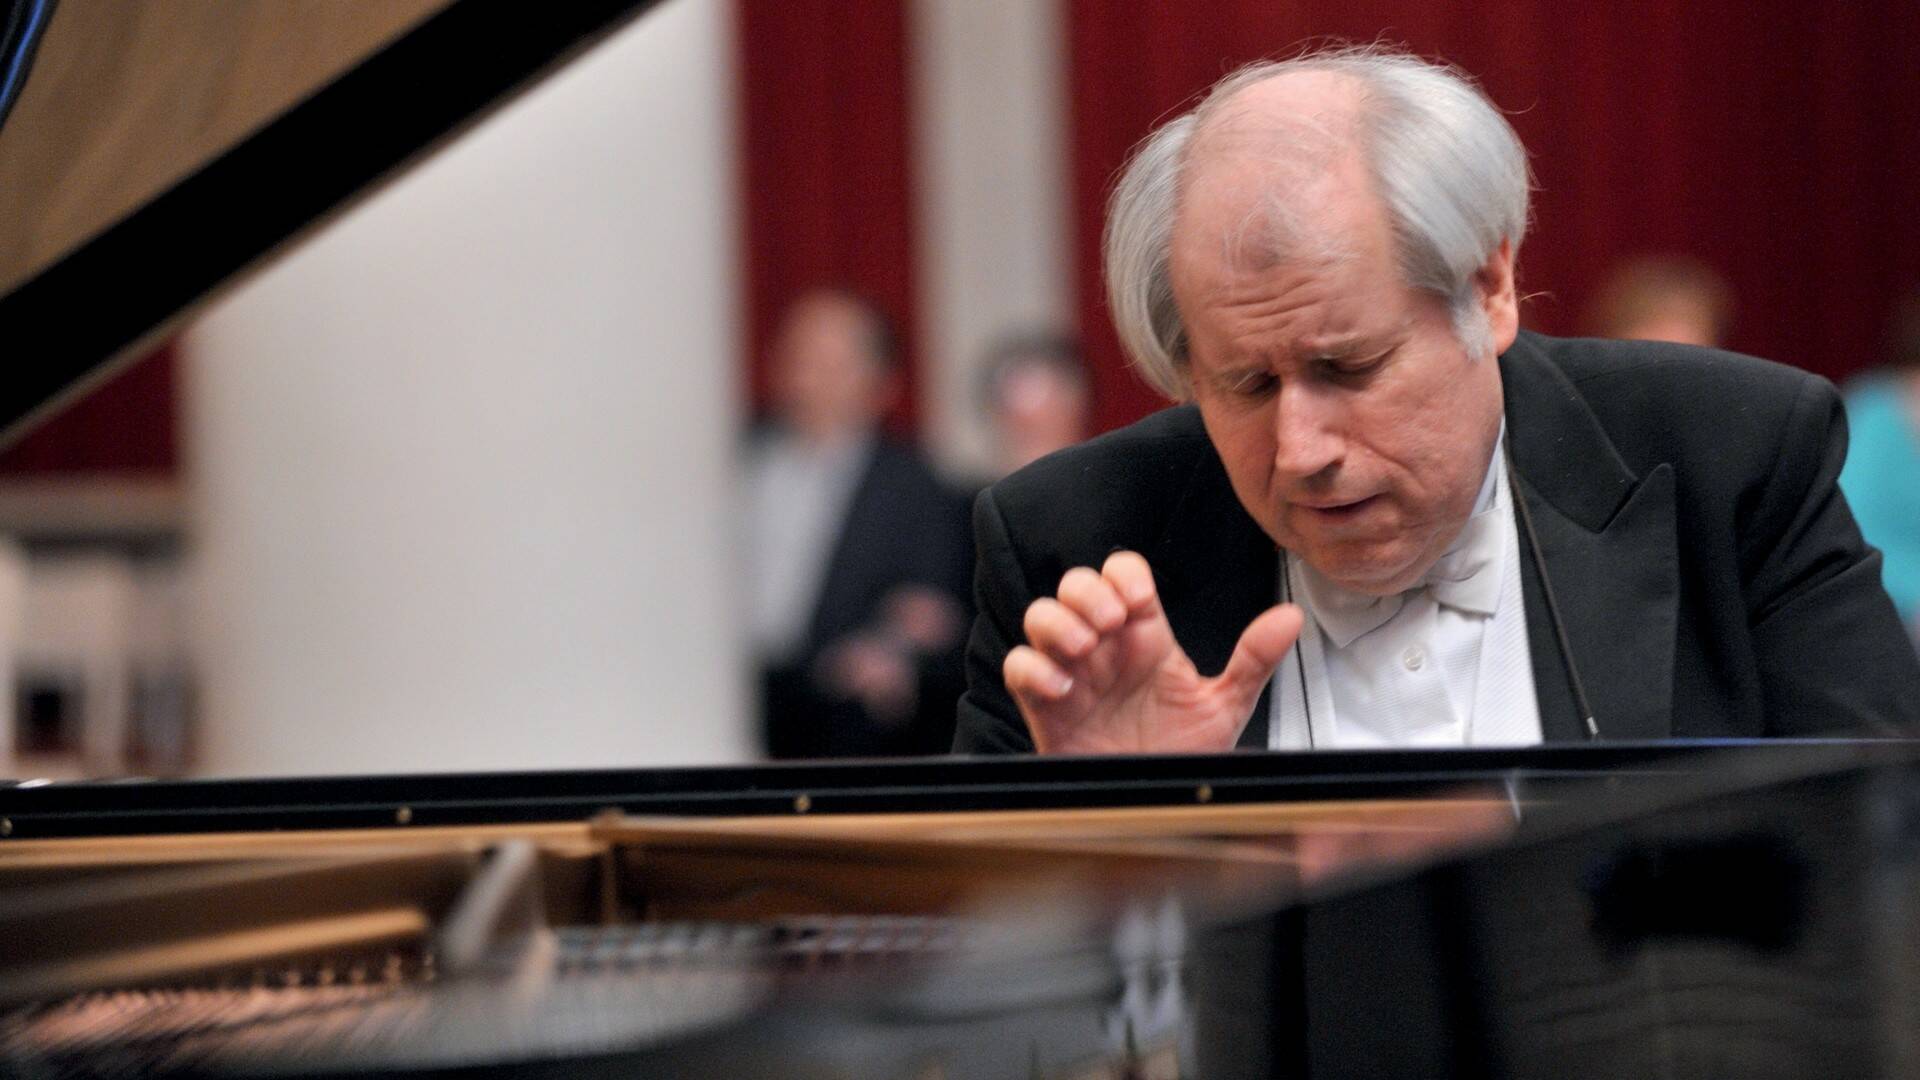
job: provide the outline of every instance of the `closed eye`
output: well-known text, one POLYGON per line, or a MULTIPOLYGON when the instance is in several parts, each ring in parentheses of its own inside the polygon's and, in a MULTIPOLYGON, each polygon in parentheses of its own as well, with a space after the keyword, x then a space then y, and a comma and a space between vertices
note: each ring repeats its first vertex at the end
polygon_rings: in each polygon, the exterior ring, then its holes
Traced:
POLYGON ((1383 368, 1392 357, 1394 350, 1390 349, 1377 353, 1358 356, 1322 357, 1317 364, 1322 373, 1328 377, 1342 381, 1356 381, 1363 380, 1383 368))
POLYGON ((1272 395, 1279 387, 1279 378, 1270 372, 1254 370, 1242 373, 1226 381, 1225 388, 1228 393, 1236 397, 1251 400, 1258 400, 1272 395))

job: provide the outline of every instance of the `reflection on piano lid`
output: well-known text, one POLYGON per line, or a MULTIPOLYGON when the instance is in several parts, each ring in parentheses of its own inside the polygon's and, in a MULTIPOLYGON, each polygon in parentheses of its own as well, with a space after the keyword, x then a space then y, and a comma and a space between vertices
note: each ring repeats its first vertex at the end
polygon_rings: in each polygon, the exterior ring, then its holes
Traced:
POLYGON ((605 773, 151 784, 58 784, 0 790, 0 1042, 0 1073, 39 1076, 625 1075, 910 1077, 1349 1076, 1905 1076, 1919 1066, 1920 762, 1903 745, 1773 744, 946 763, 944 784, 902 785, 922 763, 605 773))
MULTIPOLYGON (((18 108, 0 133, 0 177, 24 177, 53 166, 33 158, 71 133, 34 131, 35 119, 61 122, 56 97, 78 95, 91 108, 118 100, 126 112, 105 118, 88 115, 94 130, 156 127, 154 86, 115 94, 98 79, 139 79, 143 69, 116 70, 100 59, 147 60, 163 76, 201 67, 195 49, 255 49, 266 55, 222 61, 238 73, 279 63, 290 36, 327 29, 305 66, 318 88, 269 78, 236 80, 236 85, 274 88, 266 102, 229 103, 188 95, 187 107, 222 113, 224 122, 188 122, 180 145, 144 157, 145 171, 123 160, 103 189, 69 183, 42 185, 39 205, 22 205, 31 183, 14 187, 1 243, 10 253, 0 302, 0 331, 12 356, 32 358, 10 371, 11 391, 0 404, 0 447, 12 442, 44 410, 99 378, 235 279, 649 7, 655 0, 571 0, 563 4, 516 4, 485 0, 417 0, 379 5, 277 4, 241 11, 219 4, 197 11, 171 0, 144 5, 116 0, 64 0, 54 14, 18 108), (142 48, 124 36, 142 28, 173 35, 205 35, 142 48), (57 200, 92 197, 92 206, 61 207, 57 200)), ((162 86, 181 90, 190 73, 162 86)))

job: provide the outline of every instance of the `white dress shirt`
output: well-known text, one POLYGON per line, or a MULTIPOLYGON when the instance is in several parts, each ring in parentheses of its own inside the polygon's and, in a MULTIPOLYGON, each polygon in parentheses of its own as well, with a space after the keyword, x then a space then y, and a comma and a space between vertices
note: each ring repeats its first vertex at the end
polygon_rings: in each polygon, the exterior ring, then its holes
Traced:
POLYGON ((1299 641, 1276 671, 1268 728, 1271 749, 1306 749, 1531 745, 1542 742, 1521 587, 1518 536, 1503 451, 1504 430, 1492 457, 1473 514, 1457 540, 1420 585, 1394 597, 1373 597, 1337 586, 1300 560, 1282 555, 1283 589, 1305 610, 1306 622, 1299 641))

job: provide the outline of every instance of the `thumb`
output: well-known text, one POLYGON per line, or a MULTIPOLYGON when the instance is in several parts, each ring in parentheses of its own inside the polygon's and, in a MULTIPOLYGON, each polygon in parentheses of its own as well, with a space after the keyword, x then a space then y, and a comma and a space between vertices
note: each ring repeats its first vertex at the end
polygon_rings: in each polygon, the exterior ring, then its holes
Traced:
POLYGON ((1255 619, 1242 634, 1226 667, 1217 680, 1217 685, 1227 692, 1250 702, 1257 697, 1278 665, 1299 638, 1304 622, 1304 614, 1298 606, 1288 603, 1270 608, 1255 619))

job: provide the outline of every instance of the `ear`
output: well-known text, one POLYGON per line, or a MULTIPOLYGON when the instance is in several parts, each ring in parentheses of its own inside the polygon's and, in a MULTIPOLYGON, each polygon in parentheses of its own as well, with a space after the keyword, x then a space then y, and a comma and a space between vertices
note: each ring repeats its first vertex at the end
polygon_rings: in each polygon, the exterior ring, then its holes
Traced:
POLYGON ((1516 338, 1519 324, 1517 296, 1513 270, 1513 255, 1510 241, 1503 239, 1495 251, 1475 274, 1473 279, 1478 301, 1486 318, 1494 354, 1503 354, 1516 338))

